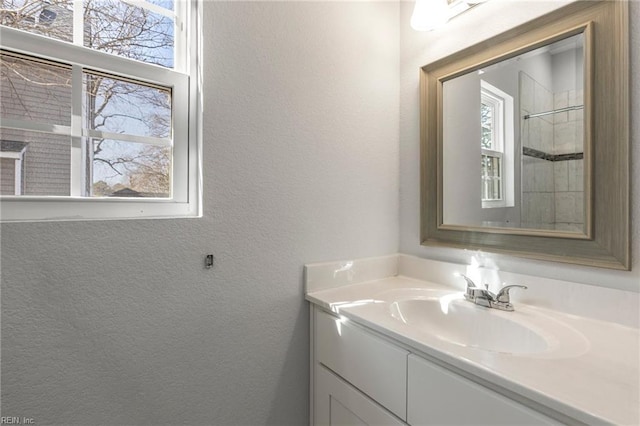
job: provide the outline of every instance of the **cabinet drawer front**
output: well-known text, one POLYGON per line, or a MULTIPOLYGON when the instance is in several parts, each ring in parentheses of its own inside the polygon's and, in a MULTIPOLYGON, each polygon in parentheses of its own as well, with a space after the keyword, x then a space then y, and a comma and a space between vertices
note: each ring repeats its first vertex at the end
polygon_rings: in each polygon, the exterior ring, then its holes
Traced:
POLYGON ((316 311, 315 331, 316 355, 316 360, 329 368, 402 419, 406 420, 406 374, 408 352, 397 347, 373 335, 358 327, 320 311, 316 311))
POLYGON ((359 426, 372 426, 376 425, 383 426, 401 426, 405 424, 337 376, 322 365, 316 364, 316 368, 315 413, 314 426, 342 426, 346 425, 359 426))
POLYGON ((556 421, 504 396, 421 358, 411 354, 408 360, 408 395, 407 422, 412 426, 425 425, 511 425, 560 425, 556 421))

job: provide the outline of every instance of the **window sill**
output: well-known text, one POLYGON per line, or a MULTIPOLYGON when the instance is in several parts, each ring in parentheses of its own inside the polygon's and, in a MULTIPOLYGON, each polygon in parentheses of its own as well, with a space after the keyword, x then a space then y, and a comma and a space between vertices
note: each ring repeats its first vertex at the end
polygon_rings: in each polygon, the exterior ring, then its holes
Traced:
POLYGON ((135 201, 127 199, 79 199, 49 200, 39 197, 25 200, 14 197, 3 197, 0 201, 0 223, 17 222, 76 221, 95 220, 149 219, 154 218, 193 218, 202 217, 201 202, 178 202, 171 200, 150 199, 143 201, 135 201))

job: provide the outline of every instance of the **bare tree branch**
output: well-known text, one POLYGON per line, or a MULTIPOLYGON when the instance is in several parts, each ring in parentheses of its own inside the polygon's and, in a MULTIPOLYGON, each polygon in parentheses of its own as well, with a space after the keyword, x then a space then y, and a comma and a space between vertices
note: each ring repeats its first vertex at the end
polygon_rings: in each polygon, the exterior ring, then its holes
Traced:
MULTIPOLYGON (((117 0, 84 0, 84 46, 120 56, 165 66, 173 66, 173 23, 171 19, 117 0)), ((168 137, 171 127, 171 92, 123 80, 87 73, 84 81, 85 101, 85 124, 89 129, 117 132, 134 132, 155 137, 168 137)), ((28 61, 2 55, 2 72, 0 86, 6 86, 11 93, 11 102, 0 100, 4 112, 7 108, 16 110, 11 114, 21 114, 35 121, 46 122, 51 119, 42 112, 48 98, 57 100, 53 108, 66 102, 69 106, 65 113, 70 113, 70 78, 63 78, 64 72, 52 67, 34 65, 28 61), (31 99, 36 87, 39 98, 31 99)), ((170 188, 171 149, 152 146, 143 147, 101 139, 87 141, 91 146, 93 164, 129 180, 130 185, 143 189, 147 192, 168 193, 170 188)), ((73 38, 73 0, 49 0, 45 3, 39 0, 2 0, 0 11, 0 24, 67 41, 73 38)))

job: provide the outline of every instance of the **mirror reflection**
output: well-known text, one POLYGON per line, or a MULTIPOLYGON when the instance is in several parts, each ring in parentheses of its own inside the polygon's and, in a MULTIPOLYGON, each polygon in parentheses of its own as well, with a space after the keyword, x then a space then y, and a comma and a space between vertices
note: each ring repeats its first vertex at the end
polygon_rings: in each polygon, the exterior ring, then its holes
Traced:
POLYGON ((443 172, 443 224, 450 225, 520 228, 584 233, 587 200, 584 194, 586 180, 584 162, 584 35, 578 34, 495 64, 458 76, 443 83, 443 134, 442 138, 443 172))

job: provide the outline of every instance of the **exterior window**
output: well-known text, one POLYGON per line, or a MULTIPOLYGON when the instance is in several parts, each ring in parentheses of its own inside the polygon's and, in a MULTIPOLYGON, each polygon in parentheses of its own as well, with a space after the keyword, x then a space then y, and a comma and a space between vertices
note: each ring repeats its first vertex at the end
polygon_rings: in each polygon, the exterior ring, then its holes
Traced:
POLYGON ((22 181, 23 177, 22 168, 26 146, 26 143, 6 141, 0 141, 0 195, 21 195, 23 190, 22 181))
POLYGON ((513 206, 513 98, 499 89, 481 80, 480 124, 481 130, 480 138, 481 152, 481 199, 483 208, 502 207, 513 206))
POLYGON ((199 96, 197 58, 200 37, 197 27, 199 8, 196 0, 49 0, 4 0, 0 15, 0 175, 3 179, 0 217, 3 221, 146 217, 200 216, 199 159, 199 96), (4 177, 12 177, 5 185, 4 177))

